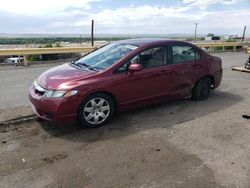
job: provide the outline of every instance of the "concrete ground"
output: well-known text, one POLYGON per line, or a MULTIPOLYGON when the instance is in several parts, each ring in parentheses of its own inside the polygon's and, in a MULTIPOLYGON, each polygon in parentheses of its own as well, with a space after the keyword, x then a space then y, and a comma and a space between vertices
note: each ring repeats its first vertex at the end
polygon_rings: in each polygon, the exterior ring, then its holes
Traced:
MULTIPOLYGON (((223 58, 224 76, 220 88, 213 92, 208 100, 200 102, 183 100, 140 109, 120 114, 105 126, 97 129, 82 129, 79 125, 57 126, 46 122, 32 121, 15 125, 0 125, 0 187, 98 187, 102 188, 117 187, 181 187, 186 188, 237 187, 250 188, 250 120, 242 118, 242 114, 250 114, 250 89, 249 85, 250 79, 250 74, 230 70, 231 66, 243 65, 247 58, 247 54, 241 53, 222 53, 217 55, 223 58)), ((30 69, 10 70, 0 71, 0 84, 1 94, 5 96, 0 98, 1 109, 0 115, 7 117, 6 112, 19 114, 23 111, 29 111, 28 103, 25 99, 29 86, 35 77, 46 68, 28 68, 30 69), (13 85, 25 84, 17 88, 13 85)))

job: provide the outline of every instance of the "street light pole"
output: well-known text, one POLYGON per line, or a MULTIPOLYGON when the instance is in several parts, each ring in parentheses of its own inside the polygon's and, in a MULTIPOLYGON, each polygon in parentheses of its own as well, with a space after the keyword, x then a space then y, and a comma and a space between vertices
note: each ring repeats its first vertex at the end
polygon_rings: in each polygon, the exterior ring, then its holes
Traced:
POLYGON ((198 23, 195 23, 195 36, 194 41, 196 44, 197 36, 197 29, 198 23))
POLYGON ((244 26, 243 34, 242 37, 242 41, 240 42, 244 42, 246 30, 246 26, 244 26))

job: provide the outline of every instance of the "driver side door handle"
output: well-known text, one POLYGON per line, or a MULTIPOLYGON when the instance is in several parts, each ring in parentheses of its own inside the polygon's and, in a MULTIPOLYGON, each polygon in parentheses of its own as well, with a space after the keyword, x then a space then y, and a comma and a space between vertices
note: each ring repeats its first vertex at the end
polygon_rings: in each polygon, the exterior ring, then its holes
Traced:
POLYGON ((203 67, 199 64, 198 63, 194 63, 193 66, 195 68, 199 68, 199 69, 203 67))
POLYGON ((174 71, 170 70, 163 70, 162 69, 161 74, 166 75, 170 75, 174 74, 174 71))

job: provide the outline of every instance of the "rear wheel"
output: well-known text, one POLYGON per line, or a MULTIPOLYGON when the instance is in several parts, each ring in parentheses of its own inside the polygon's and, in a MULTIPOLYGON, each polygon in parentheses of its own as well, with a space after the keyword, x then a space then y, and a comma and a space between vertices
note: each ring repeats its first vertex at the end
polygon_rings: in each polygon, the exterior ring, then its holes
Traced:
POLYGON ((101 93, 97 93, 87 97, 81 105, 78 112, 78 118, 81 124, 86 127, 99 127, 106 123, 113 115, 114 113, 114 102, 111 97, 105 94, 101 93))
POLYGON ((209 77, 205 77, 201 79, 195 84, 195 86, 192 91, 192 99, 199 101, 201 101, 207 99, 210 93, 212 84, 211 79, 209 77))

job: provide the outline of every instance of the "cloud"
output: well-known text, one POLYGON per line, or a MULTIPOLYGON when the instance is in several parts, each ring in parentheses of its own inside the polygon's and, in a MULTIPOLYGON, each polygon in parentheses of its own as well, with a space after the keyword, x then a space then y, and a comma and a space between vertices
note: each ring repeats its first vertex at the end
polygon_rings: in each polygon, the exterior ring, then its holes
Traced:
POLYGON ((232 5, 236 4, 240 2, 240 0, 183 0, 183 3, 186 4, 191 7, 197 7, 201 9, 205 9, 212 5, 218 4, 227 5, 232 5))
POLYGON ((21 15, 17 16, 9 12, 3 11, 1 11, 0 14, 0 25, 1 25, 0 29, 0 33, 20 33, 24 32, 27 33, 31 33, 37 30, 37 32, 41 31, 41 26, 45 25, 50 21, 45 18, 46 17, 37 16, 21 15))
MULTIPOLYGON (((156 6, 152 6, 144 5, 146 6, 133 7, 119 8, 114 10, 108 9, 95 14, 89 14, 89 20, 93 18, 96 22, 97 28, 97 32, 105 31, 108 33, 155 33, 194 33, 194 26, 195 22, 199 23, 198 31, 205 34, 209 32, 214 32, 219 34, 224 33, 241 33, 244 25, 249 23, 250 12, 250 8, 241 9, 241 11, 235 10, 214 11, 196 10, 194 11, 191 7, 187 6, 172 7, 156 6)), ((86 25, 86 22, 82 21, 82 26, 86 25)), ((79 24, 81 27, 81 20, 79 24)))
MULTIPOLYGON (((2 7, 0 5, 0 33, 48 33, 77 33, 77 34, 90 32, 91 19, 95 19, 95 33, 110 34, 158 34, 181 33, 193 33, 195 21, 199 23, 198 28, 198 33, 206 34, 212 32, 217 34, 228 33, 236 33, 241 34, 244 25, 249 24, 250 10, 250 6, 238 9, 230 5, 238 2, 231 0, 195 0, 184 0, 176 5, 169 6, 167 5, 158 5, 150 6, 146 4, 130 6, 130 2, 127 7, 109 8, 100 8, 97 13, 95 9, 88 9, 93 5, 92 3, 100 0, 63 0, 59 3, 50 3, 51 7, 47 5, 43 7, 36 13, 19 11, 18 15, 11 13, 15 8, 10 11, 1 11, 2 7), (204 7, 208 7, 215 4, 221 4, 232 8, 222 10, 204 9, 204 7), (63 4, 63 6, 59 6, 55 8, 56 4, 63 4)), ((35 1, 31 1, 32 5, 36 2, 37 6, 32 9, 37 10, 40 1, 35 1)), ((100 1, 101 2, 94 4, 98 7, 102 6, 104 2, 100 1)), ((21 1, 27 5, 28 0, 21 1)), ((42 0, 48 4, 49 0, 42 0)), ((12 2, 15 0, 7 0, 12 2)))
POLYGON ((93 2, 101 1, 99 0, 50 0, 1 0, 0 5, 0 10, 13 13, 16 14, 28 15, 32 15, 47 14, 45 13, 51 14, 55 13, 68 7, 80 7, 83 9, 90 9, 91 5, 89 5, 93 2))

